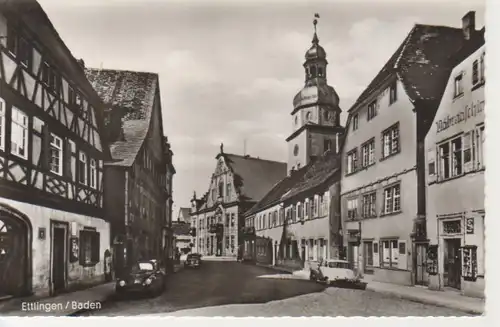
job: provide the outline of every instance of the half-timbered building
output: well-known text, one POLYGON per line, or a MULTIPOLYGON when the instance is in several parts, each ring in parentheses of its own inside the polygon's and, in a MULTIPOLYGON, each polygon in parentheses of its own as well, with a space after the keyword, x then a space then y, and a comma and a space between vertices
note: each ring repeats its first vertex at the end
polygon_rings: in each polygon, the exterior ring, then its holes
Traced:
POLYGON ((166 252, 167 258, 161 259, 171 259, 173 242, 171 229, 172 199, 172 178, 175 170, 172 164, 172 152, 169 144, 163 133, 162 114, 158 74, 153 73, 87 68, 86 73, 89 80, 104 102, 108 106, 105 113, 106 137, 110 144, 112 160, 105 163, 105 193, 104 206, 111 223, 111 235, 115 265, 118 274, 139 258, 163 257, 166 252))
POLYGON ((35 0, 2 2, 0 6, 0 293, 19 295, 24 293, 53 294, 83 283, 93 284, 104 280, 104 253, 109 244, 109 224, 106 220, 103 208, 103 163, 109 154, 101 138, 103 104, 86 78, 82 65, 71 54, 40 5, 35 0))

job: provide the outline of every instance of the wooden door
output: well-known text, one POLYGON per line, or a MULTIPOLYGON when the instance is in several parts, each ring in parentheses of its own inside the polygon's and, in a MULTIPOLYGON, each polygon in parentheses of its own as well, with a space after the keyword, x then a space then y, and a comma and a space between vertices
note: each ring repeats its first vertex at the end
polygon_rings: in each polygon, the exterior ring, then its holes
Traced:
POLYGON ((52 259, 52 274, 53 288, 55 294, 65 289, 66 281, 66 229, 63 227, 54 226, 52 235, 53 245, 52 252, 53 250, 52 259))
POLYGON ((427 262, 427 250, 428 244, 416 244, 416 251, 415 256, 416 254, 415 277, 415 284, 420 285, 426 286, 428 285, 427 262))
POLYGON ((460 289, 461 285, 461 262, 460 243, 460 239, 450 239, 445 241, 446 247, 445 260, 444 265, 445 269, 444 274, 444 279, 445 285, 453 288, 460 289))
POLYGON ((19 295, 26 291, 28 285, 27 276, 27 267, 28 253, 27 244, 28 230, 22 221, 10 216, 0 216, 0 295, 19 295))

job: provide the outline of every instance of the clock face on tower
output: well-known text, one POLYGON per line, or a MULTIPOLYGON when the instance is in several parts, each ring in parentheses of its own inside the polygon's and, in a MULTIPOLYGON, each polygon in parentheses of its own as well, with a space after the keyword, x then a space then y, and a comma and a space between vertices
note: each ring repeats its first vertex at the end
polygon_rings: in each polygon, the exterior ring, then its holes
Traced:
POLYGON ((294 147, 294 152, 293 150, 294 156, 297 156, 299 152, 299 146, 296 144, 294 147))

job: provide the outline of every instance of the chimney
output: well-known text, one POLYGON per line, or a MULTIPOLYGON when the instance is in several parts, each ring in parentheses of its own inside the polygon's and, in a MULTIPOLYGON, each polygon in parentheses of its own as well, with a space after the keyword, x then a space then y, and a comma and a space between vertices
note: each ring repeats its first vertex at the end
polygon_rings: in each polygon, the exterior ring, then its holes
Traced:
POLYGON ((462 28, 465 40, 470 40, 473 35, 475 31, 475 11, 469 11, 462 19, 462 28))

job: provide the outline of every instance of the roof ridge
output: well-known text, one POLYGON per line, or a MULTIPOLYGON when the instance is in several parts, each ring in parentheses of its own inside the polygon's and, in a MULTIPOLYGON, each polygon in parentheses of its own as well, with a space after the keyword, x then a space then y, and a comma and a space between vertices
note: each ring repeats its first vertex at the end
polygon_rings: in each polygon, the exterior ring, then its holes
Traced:
POLYGON ((255 160, 271 162, 273 163, 286 164, 285 162, 278 161, 267 159, 265 159, 253 157, 249 155, 241 155, 230 153, 222 153, 225 155, 233 156, 245 159, 251 159, 255 160))
POLYGON ((134 73, 139 73, 146 74, 155 75, 159 76, 159 73, 155 72, 148 71, 144 71, 125 69, 117 69, 105 68, 101 68, 85 67, 85 70, 91 71, 95 71, 97 72, 101 71, 114 72, 112 71, 118 72, 122 72, 127 73, 125 72, 134 73))

